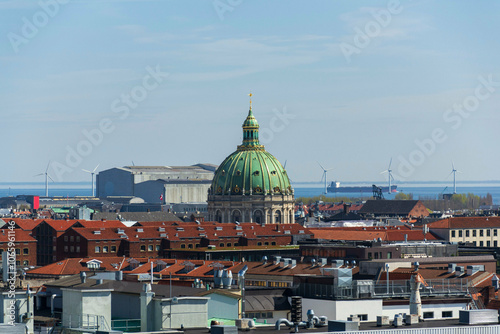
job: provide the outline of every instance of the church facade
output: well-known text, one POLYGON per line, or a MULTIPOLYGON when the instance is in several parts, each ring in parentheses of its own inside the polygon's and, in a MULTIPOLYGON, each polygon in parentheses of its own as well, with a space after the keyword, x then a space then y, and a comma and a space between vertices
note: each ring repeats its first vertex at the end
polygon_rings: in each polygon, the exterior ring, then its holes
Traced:
POLYGON ((259 125, 253 114, 250 100, 250 109, 248 115, 243 124, 243 141, 241 145, 237 146, 237 150, 228 156, 220 165, 215 172, 213 180, 208 192, 208 207, 209 219, 223 223, 246 222, 253 222, 261 224, 285 224, 294 223, 294 193, 286 171, 281 164, 275 157, 265 150, 264 146, 259 143, 259 125))

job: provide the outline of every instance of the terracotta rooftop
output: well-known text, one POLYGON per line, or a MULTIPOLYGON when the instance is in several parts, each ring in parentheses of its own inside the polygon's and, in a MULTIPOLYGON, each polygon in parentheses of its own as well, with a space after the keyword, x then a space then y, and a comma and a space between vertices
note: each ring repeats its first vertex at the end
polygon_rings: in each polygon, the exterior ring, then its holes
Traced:
POLYGON ((428 228, 437 228, 454 229, 467 228, 471 229, 476 228, 500 228, 500 217, 454 217, 441 220, 428 224, 428 228))

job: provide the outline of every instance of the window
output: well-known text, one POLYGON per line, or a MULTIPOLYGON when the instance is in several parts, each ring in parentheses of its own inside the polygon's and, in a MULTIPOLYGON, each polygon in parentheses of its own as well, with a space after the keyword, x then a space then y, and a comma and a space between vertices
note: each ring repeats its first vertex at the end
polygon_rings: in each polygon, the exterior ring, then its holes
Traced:
POLYGON ((160 245, 156 244, 158 245, 155 245, 155 249, 156 251, 160 251, 160 245))
POLYGON ((74 242, 74 236, 70 236, 70 242, 74 242))
POLYGON ((219 246, 220 247, 224 247, 224 243, 220 243, 219 246))
POLYGON ((103 246, 103 253, 108 253, 108 248, 109 250, 108 246, 103 246))
POLYGON ((378 259, 378 254, 376 251, 374 254, 374 258, 377 259, 378 259))
POLYGON ((453 316, 453 312, 451 311, 442 311, 442 318, 452 318, 453 316))
POLYGON ((481 237, 484 236, 484 230, 480 229, 482 230, 479 230, 479 234, 481 237))
POLYGON ((453 230, 451 232, 451 236, 453 239, 456 235, 455 236, 456 233, 455 232, 457 231, 453 230))
POLYGON ((461 237, 463 236, 463 231, 461 230, 458 231, 458 236, 461 237))
POLYGON ((68 246, 64 246, 64 252, 67 253, 68 251, 68 246))
POLYGON ((64 237, 64 242, 67 242, 68 241, 68 237, 66 234, 64 237))
POLYGON ((368 252, 368 259, 372 259, 372 253, 370 252, 368 252))
POLYGON ((28 266, 29 265, 29 261, 28 260, 24 260, 23 262, 23 266, 28 266))
POLYGON ((487 247, 490 247, 491 245, 491 243, 488 239, 487 243, 487 247))
POLYGON ((231 247, 233 245, 231 243, 227 243, 227 247, 231 247))
POLYGON ((494 229, 493 232, 493 236, 497 236, 497 229, 494 229))
POLYGON ((359 317, 360 321, 367 321, 368 319, 368 315, 366 314, 358 314, 357 316, 359 317))
POLYGON ((276 244, 275 240, 274 242, 273 240, 271 243, 272 246, 275 246, 276 244))
POLYGON ((267 246, 269 245, 269 242, 264 242, 264 245, 267 246))
POLYGON ((23 251, 23 255, 28 255, 29 253, 29 249, 28 248, 24 248, 23 251))
POLYGON ((143 252, 147 251, 146 250, 146 246, 145 245, 141 245, 140 247, 140 251, 143 252))
POLYGON ((80 236, 76 236, 76 242, 80 242, 80 236))
POLYGON ((95 253, 100 253, 101 249, 101 247, 99 246, 95 246, 95 253))
POLYGON ((70 252, 74 252, 74 246, 70 246, 70 252))
POLYGON ((423 312, 423 318, 426 319, 433 319, 434 317, 434 312, 423 312))
POLYGON ((76 246, 76 252, 79 253, 80 251, 80 246, 76 246))
POLYGON ((262 242, 257 242, 257 246, 262 246, 262 242))
POLYGON ((484 242, 482 241, 480 241, 480 247, 483 247, 484 246, 484 242))
POLYGON ((192 249, 193 248, 193 244, 188 244, 188 249, 192 249))
POLYGON ((492 230, 488 229, 486 230, 486 234, 488 237, 491 236, 491 231, 492 230))
POLYGON ((154 245, 148 245, 148 251, 153 251, 154 247, 154 245))
POLYGON ((472 236, 475 237, 476 237, 476 233, 477 235, 476 230, 472 230, 472 236))
POLYGON ((18 248, 15 249, 15 254, 18 255, 20 255, 20 249, 18 248))
POLYGON ((112 245, 111 248, 111 252, 116 252, 117 250, 117 249, 115 245, 112 245))
POLYGON ((392 257, 392 252, 388 252, 387 255, 387 259, 391 259, 392 257))
POLYGON ((186 248, 186 245, 185 244, 181 244, 180 247, 182 249, 186 248))
POLYGON ((470 235, 470 231, 468 230, 466 230, 466 237, 469 237, 470 235))

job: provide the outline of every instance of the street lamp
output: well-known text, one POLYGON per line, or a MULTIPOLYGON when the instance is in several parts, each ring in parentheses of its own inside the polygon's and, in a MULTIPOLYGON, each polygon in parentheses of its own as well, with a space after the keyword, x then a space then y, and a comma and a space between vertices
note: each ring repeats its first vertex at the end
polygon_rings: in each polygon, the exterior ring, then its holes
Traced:
POLYGON ((388 263, 385 264, 386 274, 386 282, 387 290, 387 294, 389 294, 389 269, 390 267, 388 263))

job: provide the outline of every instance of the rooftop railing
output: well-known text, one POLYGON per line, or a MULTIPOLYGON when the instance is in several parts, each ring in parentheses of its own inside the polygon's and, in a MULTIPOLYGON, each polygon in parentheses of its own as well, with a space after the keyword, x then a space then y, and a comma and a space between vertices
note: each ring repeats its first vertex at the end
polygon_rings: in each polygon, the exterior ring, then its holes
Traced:
MULTIPOLYGON (((302 283, 297 286, 297 291, 298 295, 308 298, 331 299, 348 299, 371 298, 398 298, 410 297, 411 293, 410 280, 397 280, 380 283, 376 283, 364 280, 365 281, 354 281, 350 284, 342 286, 308 283, 302 283)), ((423 285, 419 289, 421 297, 426 297, 431 296, 435 297, 444 296, 468 296, 468 288, 470 285, 469 279, 457 279, 455 280, 445 279, 426 280, 427 286, 423 285)))

